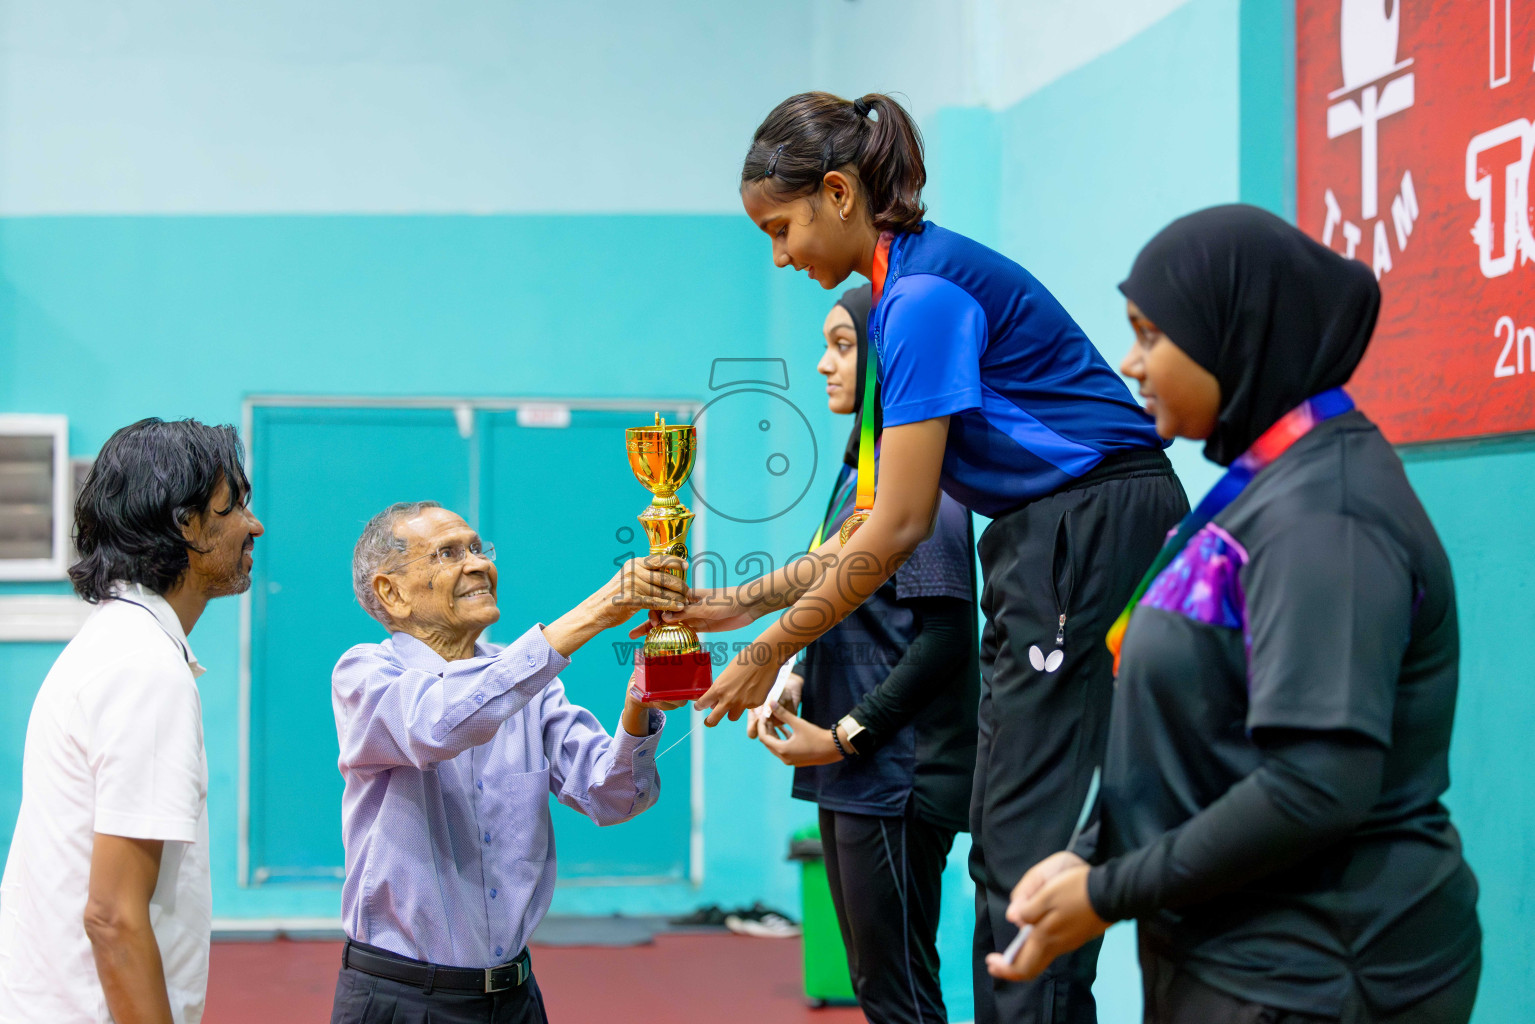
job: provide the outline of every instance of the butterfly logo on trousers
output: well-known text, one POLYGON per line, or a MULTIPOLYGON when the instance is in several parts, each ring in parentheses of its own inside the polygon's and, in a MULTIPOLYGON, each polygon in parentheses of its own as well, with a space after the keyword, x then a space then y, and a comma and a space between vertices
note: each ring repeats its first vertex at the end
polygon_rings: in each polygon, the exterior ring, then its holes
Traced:
POLYGON ((1050 651, 1047 656, 1038 645, 1031 645, 1029 652, 1029 661, 1035 670, 1053 673, 1059 669, 1064 660, 1064 651, 1058 648, 1050 651))

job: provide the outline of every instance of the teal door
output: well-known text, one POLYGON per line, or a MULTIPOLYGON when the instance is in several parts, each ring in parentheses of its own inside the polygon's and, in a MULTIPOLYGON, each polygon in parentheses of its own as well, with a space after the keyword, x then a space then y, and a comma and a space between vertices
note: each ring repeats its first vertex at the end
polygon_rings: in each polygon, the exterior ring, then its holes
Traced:
POLYGON ((369 517, 396 501, 432 499, 452 508, 465 508, 470 497, 470 445, 460 434, 451 409, 257 408, 253 412, 251 445, 253 507, 267 531, 257 542, 252 585, 249 768, 249 878, 254 883, 342 877, 344 861, 341 838, 339 752, 330 697, 331 672, 339 657, 354 644, 384 640, 386 631, 357 604, 351 585, 351 551, 369 517))
MULTIPOLYGON (((256 406, 250 421, 254 508, 268 530, 258 543, 251 599, 247 875, 252 884, 339 879, 345 870, 340 831, 341 780, 330 694, 331 669, 349 646, 383 639, 383 629, 362 611, 351 592, 351 551, 368 517, 395 501, 431 499, 461 513, 497 548, 501 618, 487 638, 504 644, 537 623, 552 621, 600 586, 624 559, 648 550, 635 519, 650 497, 628 470, 622 429, 649 421, 649 412, 571 409, 567 426, 519 426, 516 411, 483 409, 458 417, 452 408, 377 408, 256 406)), ((687 878, 691 821, 691 743, 682 743, 658 762, 664 778, 660 803, 630 823, 602 830, 564 805, 553 805, 560 881, 687 878)), ((587 643, 561 677, 570 700, 589 708, 610 731, 618 727, 632 648, 625 630, 615 628, 587 643)), ((674 712, 662 750, 688 730, 689 712, 674 712)))

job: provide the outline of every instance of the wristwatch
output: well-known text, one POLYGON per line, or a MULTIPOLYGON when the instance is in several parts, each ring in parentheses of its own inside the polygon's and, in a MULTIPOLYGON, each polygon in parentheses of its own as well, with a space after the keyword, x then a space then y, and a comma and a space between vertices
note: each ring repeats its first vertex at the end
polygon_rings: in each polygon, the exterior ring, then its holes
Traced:
POLYGON ((852 753, 861 755, 865 752, 860 748, 858 737, 867 730, 850 715, 846 715, 836 723, 834 729, 839 726, 847 739, 848 746, 852 748, 852 753))

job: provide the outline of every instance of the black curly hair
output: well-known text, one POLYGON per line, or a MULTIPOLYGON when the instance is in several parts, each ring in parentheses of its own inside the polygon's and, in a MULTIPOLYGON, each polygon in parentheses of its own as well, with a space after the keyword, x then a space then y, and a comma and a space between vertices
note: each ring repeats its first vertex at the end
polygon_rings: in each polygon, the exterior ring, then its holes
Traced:
POLYGON ((102 448, 78 496, 75 507, 75 542, 81 559, 68 569, 76 593, 91 604, 110 598, 113 582, 138 583, 161 595, 173 588, 189 567, 188 545, 181 528, 209 510, 221 480, 229 484, 229 507, 213 510, 222 515, 248 502, 251 488, 243 467, 244 449, 233 426, 210 426, 191 419, 171 422, 149 417, 115 432, 102 448))

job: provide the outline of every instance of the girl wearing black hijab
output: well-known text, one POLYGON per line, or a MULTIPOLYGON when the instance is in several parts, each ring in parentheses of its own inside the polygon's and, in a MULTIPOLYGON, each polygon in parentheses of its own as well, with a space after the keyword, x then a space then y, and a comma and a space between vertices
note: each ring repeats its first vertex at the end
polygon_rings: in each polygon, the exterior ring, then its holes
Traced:
MULTIPOLYGON (((872 1024, 940 1024, 947 1019, 939 983, 936 938, 941 902, 941 876, 956 833, 966 830, 976 752, 979 664, 970 515, 946 495, 941 501, 933 535, 860 607, 806 649, 766 727, 753 718, 748 729, 785 763, 795 766, 793 796, 817 803, 827 874, 859 1006, 872 1024)), ((824 322, 826 347, 817 368, 827 379, 828 405, 834 413, 853 415, 854 426, 819 536, 835 536, 855 506, 861 437, 877 450, 880 421, 878 389, 866 396, 870 286, 846 291, 824 322), (873 429, 860 431, 866 404, 873 429)))
POLYGON ((1455 595, 1447 557, 1392 448, 1341 388, 1362 358, 1376 320, 1381 295, 1369 268, 1332 252, 1271 214, 1244 205, 1211 208, 1174 222, 1144 247, 1122 287, 1137 339, 1121 369, 1138 382, 1161 435, 1204 439, 1206 455, 1229 472, 1174 533, 1109 639, 1119 663, 1099 822, 1076 847, 1035 865, 1016 888, 1008 918, 1033 929, 1016 961, 993 956, 987 966, 999 977, 1027 977, 1120 919, 1138 920, 1147 1022, 1248 1021, 1458 1024, 1469 1020, 1481 966, 1476 884, 1444 805, 1459 656, 1455 595))

